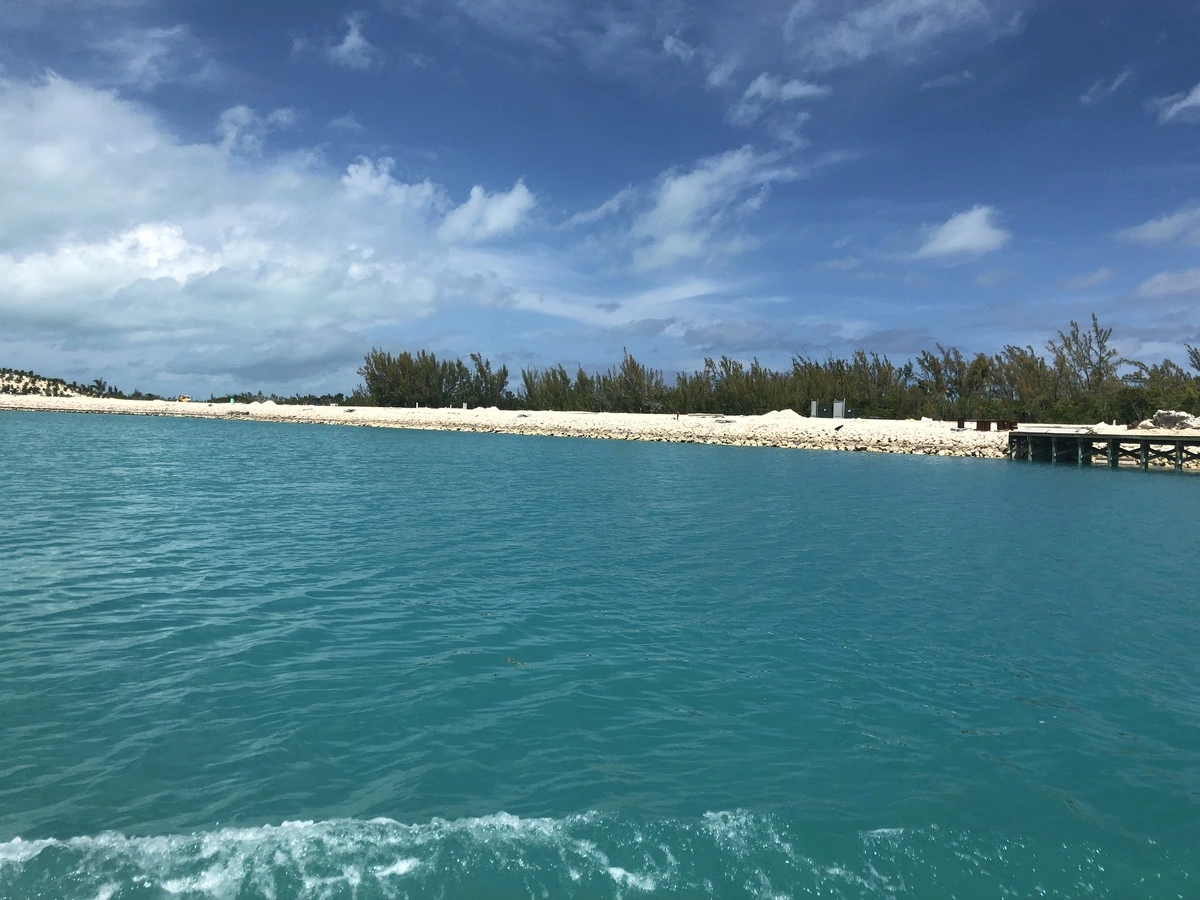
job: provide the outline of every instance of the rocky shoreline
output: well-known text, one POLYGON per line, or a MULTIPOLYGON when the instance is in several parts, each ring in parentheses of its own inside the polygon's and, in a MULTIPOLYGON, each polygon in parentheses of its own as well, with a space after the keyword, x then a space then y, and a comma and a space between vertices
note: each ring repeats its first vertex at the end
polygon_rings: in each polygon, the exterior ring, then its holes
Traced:
POLYGON ((948 422, 921 421, 809 419, 789 410, 758 416, 669 415, 519 411, 491 409, 441 409, 314 406, 158 401, 0 395, 0 411, 7 410, 162 416, 398 428, 719 445, 912 454, 1000 459, 1006 455, 1007 439, 1005 433, 959 430, 948 422))

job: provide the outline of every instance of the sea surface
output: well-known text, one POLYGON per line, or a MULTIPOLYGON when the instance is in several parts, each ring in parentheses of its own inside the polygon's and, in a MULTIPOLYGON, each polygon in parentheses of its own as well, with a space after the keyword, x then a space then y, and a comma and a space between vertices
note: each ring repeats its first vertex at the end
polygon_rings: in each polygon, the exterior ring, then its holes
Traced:
POLYGON ((178 419, 0 412, 0 899, 241 898, 1198 898, 1200 881, 1200 477, 991 461, 178 419))

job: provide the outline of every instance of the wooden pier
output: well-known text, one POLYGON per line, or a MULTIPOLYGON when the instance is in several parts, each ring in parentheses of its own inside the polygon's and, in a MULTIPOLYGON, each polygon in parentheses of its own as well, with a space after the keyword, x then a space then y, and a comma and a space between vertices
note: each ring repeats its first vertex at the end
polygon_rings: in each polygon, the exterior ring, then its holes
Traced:
POLYGON ((1151 465, 1174 468, 1178 472, 1190 464, 1200 467, 1200 432, 1190 431, 1181 433, 1104 430, 1092 427, 1049 427, 1025 426, 1009 433, 1008 458, 1014 460, 1040 461, 1060 464, 1091 465, 1098 463, 1115 468, 1126 463, 1147 470, 1151 465))

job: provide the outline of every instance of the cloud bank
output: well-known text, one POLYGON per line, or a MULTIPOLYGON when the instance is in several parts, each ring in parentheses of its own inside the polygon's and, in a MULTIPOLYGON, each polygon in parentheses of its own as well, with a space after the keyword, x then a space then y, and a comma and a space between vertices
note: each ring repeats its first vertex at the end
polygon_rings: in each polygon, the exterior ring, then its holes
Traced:
POLYGON ((477 247, 519 228, 537 198, 520 180, 508 191, 490 192, 478 185, 456 206, 448 190, 427 180, 401 181, 391 159, 361 157, 339 170, 313 151, 264 153, 274 134, 295 122, 291 110, 260 113, 241 105, 220 114, 211 142, 189 143, 170 133, 151 112, 114 94, 53 77, 34 84, 0 80, 0 193, 5 199, 0 225, 0 313, 9 338, 37 342, 66 351, 120 352, 145 360, 145 368, 165 376, 236 370, 262 363, 264 340, 289 349, 294 367, 310 356, 315 366, 346 363, 360 352, 365 329, 413 320, 447 304, 501 301, 513 291, 489 266, 472 267, 470 256, 454 257, 458 248, 477 247))

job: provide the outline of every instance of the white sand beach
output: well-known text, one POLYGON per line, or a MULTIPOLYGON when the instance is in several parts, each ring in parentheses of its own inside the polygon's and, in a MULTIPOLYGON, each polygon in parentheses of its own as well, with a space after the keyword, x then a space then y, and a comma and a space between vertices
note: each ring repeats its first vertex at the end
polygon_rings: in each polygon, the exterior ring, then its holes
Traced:
POLYGON ((1006 433, 956 429, 954 422, 807 418, 788 410, 757 416, 668 415, 467 409, 387 408, 356 406, 322 406, 125 400, 82 397, 49 397, 0 394, 0 410, 46 411, 167 416, 378 427, 745 446, 916 454, 987 458, 1004 458, 1007 445, 1006 433))

